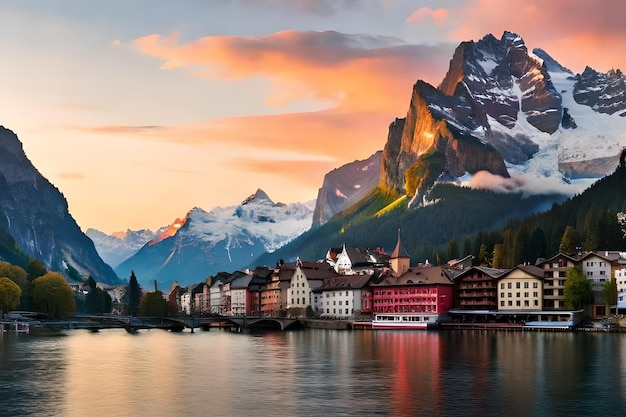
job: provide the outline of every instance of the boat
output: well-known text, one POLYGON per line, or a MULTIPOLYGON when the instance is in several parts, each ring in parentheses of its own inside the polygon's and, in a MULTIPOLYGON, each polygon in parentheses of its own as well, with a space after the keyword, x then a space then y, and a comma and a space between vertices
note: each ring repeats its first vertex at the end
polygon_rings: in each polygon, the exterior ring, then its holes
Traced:
POLYGON ((438 314, 398 313, 376 313, 372 321, 372 330, 421 330, 434 329, 439 327, 438 314))

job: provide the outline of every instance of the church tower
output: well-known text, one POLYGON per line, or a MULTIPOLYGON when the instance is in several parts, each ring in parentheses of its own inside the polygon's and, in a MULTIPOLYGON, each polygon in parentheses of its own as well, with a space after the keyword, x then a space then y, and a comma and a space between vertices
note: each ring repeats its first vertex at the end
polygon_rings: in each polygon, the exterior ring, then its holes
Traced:
POLYGON ((397 245, 392 253, 390 258, 390 262, 391 268, 396 276, 400 276, 407 272, 410 267, 410 257, 401 242, 400 229, 398 229, 398 234, 397 245))

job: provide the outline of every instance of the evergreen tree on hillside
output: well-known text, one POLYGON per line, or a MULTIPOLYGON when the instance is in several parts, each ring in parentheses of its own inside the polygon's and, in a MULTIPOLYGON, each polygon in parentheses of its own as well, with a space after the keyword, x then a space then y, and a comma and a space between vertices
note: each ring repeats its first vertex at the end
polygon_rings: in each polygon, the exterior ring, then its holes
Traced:
POLYGON ((563 234, 559 248, 559 252, 566 254, 572 254, 576 253, 579 241, 578 234, 573 226, 567 225, 563 234))

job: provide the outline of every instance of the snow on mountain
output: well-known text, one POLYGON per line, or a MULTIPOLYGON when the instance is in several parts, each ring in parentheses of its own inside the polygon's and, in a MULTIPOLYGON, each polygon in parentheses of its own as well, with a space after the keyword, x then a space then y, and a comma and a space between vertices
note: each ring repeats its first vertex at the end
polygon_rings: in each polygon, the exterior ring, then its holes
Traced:
POLYGON ((310 228, 312 212, 316 201, 305 203, 295 203, 287 205, 280 203, 274 203, 261 189, 246 199, 240 205, 233 207, 215 208, 208 212, 196 207, 189 212, 185 223, 189 227, 183 232, 207 243, 214 243, 220 241, 226 241, 244 232, 262 241, 266 251, 272 252, 306 231, 310 228))
MULTIPOLYGON (((548 66, 551 82, 562 98, 562 105, 575 123, 575 128, 566 128, 561 125, 552 135, 541 131, 529 123, 522 111, 520 104, 516 122, 513 127, 507 127, 490 117, 489 124, 491 130, 508 136, 532 138, 538 149, 531 158, 520 164, 507 163, 507 168, 514 180, 520 185, 509 188, 517 190, 521 189, 533 194, 553 192, 558 192, 572 195, 581 192, 597 179, 611 172, 617 163, 620 152, 626 145, 626 120, 622 117, 597 112, 591 107, 576 102, 573 94, 577 79, 571 72, 552 60, 554 64, 548 66), (599 163, 596 172, 589 172, 589 165, 584 165, 588 172, 580 173, 571 167, 584 161, 595 161, 599 163)), ((520 91, 519 82, 512 82, 512 94, 520 99, 526 92, 520 91)), ((486 131, 479 129, 472 132, 476 137, 483 138, 486 131)), ((472 176, 465 176, 462 181, 471 184, 472 176)), ((480 181, 473 181, 475 186, 480 181)))
POLYGON ((134 254, 144 245, 158 236, 163 233, 165 228, 161 228, 156 233, 148 229, 143 229, 136 231, 128 230, 125 232, 116 232, 110 235, 93 228, 89 228, 85 233, 94 243, 97 251, 103 260, 112 267, 114 268, 134 254))
POLYGON ((161 288, 170 286, 172 281, 178 281, 180 285, 201 282, 209 276, 221 271, 230 271, 246 268, 262 254, 274 251, 310 229, 315 202, 286 204, 274 203, 263 190, 258 191, 236 206, 214 208, 208 212, 198 207, 192 208, 183 219, 178 219, 160 235, 151 240, 135 254, 115 268, 120 277, 126 277, 133 271, 142 285, 147 286, 155 280, 161 288))

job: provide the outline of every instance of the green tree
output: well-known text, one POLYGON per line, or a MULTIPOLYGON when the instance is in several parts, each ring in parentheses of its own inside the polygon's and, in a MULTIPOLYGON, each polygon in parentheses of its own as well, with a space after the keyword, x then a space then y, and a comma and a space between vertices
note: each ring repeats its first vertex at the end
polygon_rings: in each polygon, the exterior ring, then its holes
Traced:
POLYGON ((14 281, 7 277, 0 277, 0 318, 2 318, 5 311, 14 310, 18 306, 20 302, 21 292, 20 288, 14 281))
POLYGON ((167 304, 166 300, 165 300, 161 291, 155 291, 153 292, 148 292, 142 295, 140 302, 140 306, 139 313, 142 316, 166 316, 168 311, 167 304))
POLYGON ((547 254, 547 248, 546 237, 544 232, 542 228, 536 227, 533 231, 531 235, 528 248, 530 256, 532 263, 535 263, 538 258, 545 258, 547 254))
POLYGON ((125 296, 127 305, 127 311, 129 315, 134 316, 138 316, 140 307, 140 303, 142 296, 142 291, 137 279, 133 271, 132 270, 125 296))
POLYGON ((109 294, 105 291, 97 287, 95 280, 90 275, 86 282, 89 287, 89 291, 85 297, 85 309, 88 314, 98 314, 109 313, 112 309, 112 300, 109 294))
POLYGON ((561 242, 559 248, 559 252, 566 254, 572 254, 577 252, 577 248, 579 243, 578 235, 574 227, 567 225, 561 239, 561 242))
POLYGON ((458 259, 459 257, 459 247, 457 242, 454 238, 448 242, 447 254, 447 258, 448 262, 449 260, 458 259))
POLYGON ((615 305, 616 307, 616 315, 617 313, 617 307, 618 297, 617 282, 615 277, 612 277, 610 281, 605 282, 603 289, 602 296, 604 303, 608 305, 609 307, 615 305))
POLYGON ((594 297, 592 287, 590 282, 583 274, 582 268, 579 264, 568 271, 566 276, 567 278, 564 287, 564 299, 566 308, 576 310, 583 309, 586 305, 594 303, 594 297))
POLYGON ((39 311, 47 314, 52 318, 61 318, 68 314, 74 313, 76 308, 76 303, 74 298, 74 294, 71 288, 63 277, 57 273, 49 272, 37 278, 33 282, 33 300, 35 308, 39 311))

